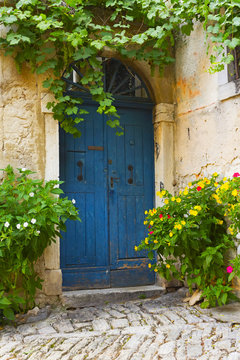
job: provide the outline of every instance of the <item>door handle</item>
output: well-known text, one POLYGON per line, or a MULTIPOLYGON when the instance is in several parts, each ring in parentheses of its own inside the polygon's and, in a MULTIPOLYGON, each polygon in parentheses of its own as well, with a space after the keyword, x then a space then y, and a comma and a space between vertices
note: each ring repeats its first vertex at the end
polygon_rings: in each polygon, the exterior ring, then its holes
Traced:
POLYGON ((117 177, 110 177, 110 186, 113 190, 114 182, 115 181, 117 181, 121 178, 117 177))
POLYGON ((131 184, 133 184, 133 167, 134 166, 130 165, 129 164, 128 169, 130 172, 130 178, 128 179, 128 183, 131 184))

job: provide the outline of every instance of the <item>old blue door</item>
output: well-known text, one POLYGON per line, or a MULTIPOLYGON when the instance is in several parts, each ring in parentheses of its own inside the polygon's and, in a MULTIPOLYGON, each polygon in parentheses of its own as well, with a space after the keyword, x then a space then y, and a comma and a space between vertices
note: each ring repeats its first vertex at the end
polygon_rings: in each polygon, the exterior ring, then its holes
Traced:
POLYGON ((97 113, 97 105, 87 100, 85 107, 89 114, 85 116, 85 121, 79 124, 82 136, 76 139, 60 130, 60 178, 64 181, 63 190, 68 197, 75 200, 82 221, 77 223, 69 221, 61 243, 61 266, 63 274, 63 289, 74 289, 99 288, 143 285, 155 283, 154 273, 147 268, 148 261, 146 252, 135 252, 134 248, 146 235, 146 230, 143 224, 145 210, 153 207, 154 186, 153 145, 152 104, 134 101, 128 102, 120 101, 116 102, 124 132, 123 136, 116 136, 115 131, 106 125, 106 117, 97 113))

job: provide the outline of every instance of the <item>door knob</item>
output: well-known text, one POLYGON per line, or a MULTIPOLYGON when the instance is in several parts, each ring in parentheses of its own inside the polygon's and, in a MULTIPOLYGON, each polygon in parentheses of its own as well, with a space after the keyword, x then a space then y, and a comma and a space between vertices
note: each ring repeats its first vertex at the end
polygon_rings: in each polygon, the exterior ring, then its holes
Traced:
POLYGON ((77 177, 78 181, 82 181, 83 179, 82 170, 83 172, 83 162, 82 161, 78 161, 77 164, 78 165, 80 169, 80 173, 77 177))

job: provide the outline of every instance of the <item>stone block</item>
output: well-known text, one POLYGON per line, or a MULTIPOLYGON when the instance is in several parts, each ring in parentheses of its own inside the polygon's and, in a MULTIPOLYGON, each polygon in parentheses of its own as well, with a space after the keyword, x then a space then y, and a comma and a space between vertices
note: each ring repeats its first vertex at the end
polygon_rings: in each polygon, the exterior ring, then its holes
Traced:
POLYGON ((44 253, 45 269, 48 270, 58 270, 60 267, 60 254, 59 243, 59 239, 57 239, 55 244, 54 242, 49 246, 45 249, 44 253))
POLYGON ((46 270, 44 275, 43 292, 47 295, 61 295, 62 293, 62 274, 61 270, 46 270))

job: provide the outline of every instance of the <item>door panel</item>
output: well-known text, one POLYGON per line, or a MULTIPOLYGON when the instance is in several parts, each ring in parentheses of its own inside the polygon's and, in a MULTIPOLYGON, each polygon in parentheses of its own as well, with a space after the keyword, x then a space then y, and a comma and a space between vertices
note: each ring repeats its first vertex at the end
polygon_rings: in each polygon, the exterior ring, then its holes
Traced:
POLYGON ((142 239, 146 236, 146 231, 143 223, 145 210, 153 207, 153 133, 151 119, 151 111, 142 109, 141 110, 125 108, 120 110, 121 124, 124 128, 124 135, 120 137, 114 136, 112 129, 108 129, 108 157, 113 162, 109 166, 109 177, 115 177, 116 178, 109 192, 109 226, 110 254, 111 286, 119 286, 121 277, 121 286, 130 286, 144 284, 149 284, 154 282, 154 273, 149 271, 147 267, 148 260, 146 252, 134 252, 134 246, 139 244, 142 239))
POLYGON ((122 286, 134 286, 154 283, 154 273, 147 268, 148 261, 146 251, 135 252, 134 247, 147 235, 143 223, 145 210, 153 207, 153 181, 154 177, 153 156, 153 134, 151 109, 121 108, 119 111, 124 132, 124 136, 116 136, 114 130, 106 126, 106 117, 96 112, 96 106, 90 105, 85 107, 89 112, 85 121, 79 124, 82 136, 76 139, 60 130, 61 159, 60 176, 65 182, 62 187, 68 198, 76 200, 76 205, 79 209, 80 222, 67 221, 67 232, 63 234, 61 242, 61 266, 63 273, 63 283, 64 289, 98 288, 122 286))
POLYGON ((79 129, 82 133, 81 137, 76 139, 62 131, 60 140, 61 146, 61 179, 65 181, 62 187, 66 195, 71 199, 76 199, 76 205, 79 209, 79 215, 82 221, 80 222, 67 221, 67 232, 63 234, 63 238, 61 242, 61 265, 63 272, 63 280, 64 288, 83 288, 106 287, 110 287, 110 281, 108 268, 109 260, 108 238, 107 231, 107 205, 106 201, 107 195, 107 173, 104 171, 106 164, 104 148, 104 126, 103 117, 96 112, 96 106, 88 106, 86 109, 90 112, 86 117, 86 121, 79 124, 79 129), (94 147, 100 148, 102 150, 94 150, 94 147))

